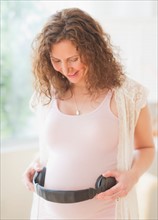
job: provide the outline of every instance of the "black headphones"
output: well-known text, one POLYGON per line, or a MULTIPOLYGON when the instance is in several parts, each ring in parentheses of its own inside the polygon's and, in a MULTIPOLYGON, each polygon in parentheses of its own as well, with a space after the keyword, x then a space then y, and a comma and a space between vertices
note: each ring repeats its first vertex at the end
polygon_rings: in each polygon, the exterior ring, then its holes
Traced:
POLYGON ((100 175, 96 181, 96 182, 95 186, 96 190, 100 190, 100 192, 103 192, 109 189, 115 185, 116 185, 116 179, 113 177, 105 177, 101 175, 100 175))
POLYGON ((46 167, 44 167, 41 172, 36 172, 33 178, 33 183, 35 187, 36 191, 37 194, 41 197, 48 201, 59 203, 75 203, 84 201, 90 199, 94 198, 96 195, 109 189, 115 185, 117 183, 115 178, 113 177, 104 177, 101 175, 97 178, 95 186, 95 188, 83 189, 84 190, 69 191, 59 190, 45 189, 44 186, 45 177, 46 171, 46 167))

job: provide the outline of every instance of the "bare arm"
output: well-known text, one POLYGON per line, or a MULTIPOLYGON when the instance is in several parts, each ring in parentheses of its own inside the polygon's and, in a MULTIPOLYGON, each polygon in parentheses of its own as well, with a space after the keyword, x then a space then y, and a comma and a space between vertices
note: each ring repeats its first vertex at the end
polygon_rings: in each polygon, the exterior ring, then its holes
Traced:
POLYGON ((116 170, 112 171, 109 171, 104 174, 102 174, 106 177, 110 176, 114 176, 118 182, 115 186, 103 193, 101 193, 96 197, 99 199, 115 199, 119 197, 123 197, 127 195, 128 193, 137 182, 143 173, 147 171, 147 170, 150 166, 154 158, 154 144, 152 134, 152 130, 150 114, 148 107, 146 105, 141 111, 135 129, 135 137, 134 135, 135 141, 135 152, 134 154, 132 166, 130 170, 126 171, 120 171, 116 170))
POLYGON ((152 130, 151 119, 149 110, 148 106, 147 106, 142 109, 139 117, 137 123, 135 130, 135 153, 133 162, 131 170, 135 175, 137 178, 138 179, 150 166, 154 158, 154 154, 155 152, 153 139, 152 130))

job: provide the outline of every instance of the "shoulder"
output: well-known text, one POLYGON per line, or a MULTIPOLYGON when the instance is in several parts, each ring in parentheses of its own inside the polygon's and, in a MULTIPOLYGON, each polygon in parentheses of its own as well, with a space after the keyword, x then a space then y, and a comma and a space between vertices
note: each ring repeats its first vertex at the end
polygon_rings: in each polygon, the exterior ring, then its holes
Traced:
POLYGON ((49 108, 51 104, 54 99, 55 98, 51 98, 51 99, 44 95, 41 95, 36 91, 35 90, 31 97, 29 103, 29 107, 31 111, 36 113, 37 112, 40 110, 41 112, 41 110, 45 110, 49 109, 49 108))
POLYGON ((121 87, 116 89, 115 91, 117 96, 124 98, 126 102, 127 101, 132 102, 134 104, 139 108, 141 108, 145 106, 147 102, 147 97, 149 92, 147 88, 143 85, 137 81, 126 75, 123 83, 121 87))
POLYGON ((128 96, 132 98, 133 98, 137 95, 138 96, 142 94, 143 95, 147 95, 148 93, 148 89, 143 85, 137 81, 128 76, 125 76, 124 82, 123 83, 121 87, 117 89, 116 88, 116 92, 120 91, 124 93, 124 95, 128 96))
POLYGON ((130 94, 134 93, 134 94, 142 90, 147 91, 147 88, 137 81, 128 76, 125 76, 125 79, 121 87, 120 86, 121 90, 122 90, 128 94, 132 95, 130 94))

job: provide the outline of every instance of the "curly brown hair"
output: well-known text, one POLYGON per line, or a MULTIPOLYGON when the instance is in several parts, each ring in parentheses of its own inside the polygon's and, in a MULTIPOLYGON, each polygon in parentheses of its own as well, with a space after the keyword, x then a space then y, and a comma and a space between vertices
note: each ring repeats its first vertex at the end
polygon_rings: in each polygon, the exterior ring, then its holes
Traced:
POLYGON ((120 87, 124 78, 123 68, 116 54, 114 54, 113 46, 111 44, 109 35, 103 31, 101 25, 88 14, 85 12, 77 8, 70 8, 58 12, 49 18, 48 22, 45 25, 41 32, 37 36, 33 42, 33 71, 35 78, 35 87, 39 94, 47 96, 51 101, 52 97, 52 87, 55 92, 56 97, 63 97, 65 91, 69 90, 71 85, 67 78, 63 78, 61 74, 54 69, 51 60, 50 55, 53 44, 57 43, 65 39, 71 41, 76 47, 80 55, 82 62, 88 66, 88 74, 86 74, 86 83, 87 87, 90 92, 95 93, 101 89, 111 89, 116 87, 120 87))

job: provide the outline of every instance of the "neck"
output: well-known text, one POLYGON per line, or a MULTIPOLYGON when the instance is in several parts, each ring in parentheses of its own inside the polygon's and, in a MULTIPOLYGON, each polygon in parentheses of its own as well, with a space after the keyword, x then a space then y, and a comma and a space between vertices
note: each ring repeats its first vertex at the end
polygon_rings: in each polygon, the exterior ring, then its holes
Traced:
POLYGON ((78 97, 82 96, 83 98, 84 95, 88 95, 89 93, 89 92, 86 86, 84 85, 78 85, 80 86, 76 85, 74 86, 72 86, 71 91, 73 95, 74 93, 76 97, 78 97))

